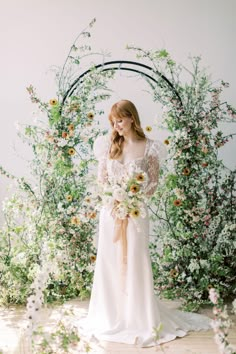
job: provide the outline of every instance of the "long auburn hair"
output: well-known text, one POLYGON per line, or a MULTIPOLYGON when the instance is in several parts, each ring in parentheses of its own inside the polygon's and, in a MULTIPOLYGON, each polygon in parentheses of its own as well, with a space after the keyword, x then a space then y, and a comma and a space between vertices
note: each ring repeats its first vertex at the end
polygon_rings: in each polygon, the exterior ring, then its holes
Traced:
POLYGON ((132 126, 133 131, 135 132, 137 136, 140 140, 144 140, 146 137, 143 130, 141 126, 139 115, 137 110, 135 106, 131 101, 127 100, 120 100, 112 106, 109 114, 109 118, 111 125, 113 129, 111 135, 111 144, 109 154, 109 159, 116 159, 122 154, 124 139, 124 137, 120 135, 114 128, 113 118, 117 119, 121 118, 128 117, 133 119, 132 126))

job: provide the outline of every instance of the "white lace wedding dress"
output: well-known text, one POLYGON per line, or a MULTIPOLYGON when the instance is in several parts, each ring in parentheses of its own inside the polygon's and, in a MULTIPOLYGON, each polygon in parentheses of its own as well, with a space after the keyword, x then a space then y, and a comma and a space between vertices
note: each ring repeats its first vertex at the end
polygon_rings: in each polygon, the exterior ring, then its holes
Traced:
MULTIPOLYGON (((149 225, 148 215, 144 218, 137 218, 141 232, 137 232, 137 226, 133 223, 132 218, 129 218, 127 229, 127 265, 124 282, 122 282, 121 271, 120 242, 113 243, 114 225, 114 220, 108 207, 103 207, 100 213, 98 247, 94 281, 87 318, 79 322, 81 331, 88 336, 102 340, 146 346, 150 346, 173 340, 174 338, 184 336, 190 330, 210 329, 209 320, 206 316, 169 309, 154 295, 153 284, 153 278, 148 245, 149 225), (153 328, 158 326, 162 324, 159 340, 155 342, 153 328)), ((145 193, 150 196, 155 190, 158 182, 158 177, 162 144, 153 140, 147 139, 144 156, 125 164, 115 160, 108 159, 109 140, 103 137, 97 140, 94 146, 96 155, 99 161, 98 178, 101 183, 110 178, 120 179, 123 173, 129 172, 138 167, 147 173, 149 180, 145 193)))

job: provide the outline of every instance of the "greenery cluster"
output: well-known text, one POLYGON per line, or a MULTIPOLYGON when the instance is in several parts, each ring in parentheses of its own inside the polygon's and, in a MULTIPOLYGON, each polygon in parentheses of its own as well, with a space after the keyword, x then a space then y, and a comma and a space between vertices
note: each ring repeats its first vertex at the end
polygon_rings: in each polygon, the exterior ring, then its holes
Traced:
MULTIPOLYGON (((94 195, 91 187, 95 177, 91 172, 96 162, 93 155, 93 142, 97 135, 105 133, 100 127, 98 118, 103 112, 96 110, 96 104, 108 97, 105 82, 113 73, 102 73, 97 70, 91 70, 72 94, 66 96, 68 81, 73 79, 72 72, 72 67, 78 67, 78 51, 81 57, 91 50, 88 46, 77 47, 73 44, 63 69, 58 75, 58 96, 45 103, 38 98, 32 85, 27 88, 32 102, 36 104, 39 109, 38 116, 44 116, 35 123, 25 126, 19 133, 22 139, 29 144, 33 152, 33 158, 29 165, 33 177, 28 180, 22 178, 18 179, 8 173, 1 167, 1 173, 16 181, 16 192, 4 204, 5 225, 0 232, 0 265, 1 303, 25 303, 28 296, 32 293, 31 284, 46 261, 55 263, 53 269, 49 270, 49 278, 44 294, 46 301, 60 300, 78 296, 82 298, 88 297, 90 293, 96 256, 96 250, 93 243, 97 220, 93 204, 94 195), (47 260, 42 257, 45 247, 50 255, 47 260)), ((83 31, 81 35, 85 38, 89 38, 89 32, 83 31)))
POLYGON ((155 69, 158 85, 151 84, 155 101, 161 102, 163 109, 163 126, 171 133, 164 143, 168 146, 169 159, 162 171, 159 187, 152 199, 151 209, 153 213, 155 241, 151 245, 156 290, 166 297, 183 299, 183 307, 192 310, 197 309, 200 304, 208 303, 208 290, 212 287, 216 288, 223 297, 227 297, 236 293, 236 206, 235 183, 236 171, 225 167, 223 161, 219 159, 218 152, 235 134, 224 136, 218 125, 223 122, 236 122, 236 111, 231 105, 221 100, 222 91, 230 85, 225 82, 213 83, 205 70, 200 68, 200 57, 192 58, 192 70, 176 65, 165 50, 154 52, 147 52, 135 47, 138 57, 149 61, 155 69), (181 78, 187 74, 191 78, 183 84, 181 78))
POLYGON ((90 352, 90 347, 88 343, 81 340, 78 332, 78 328, 75 327, 62 320, 60 320, 56 325, 53 331, 48 332, 42 327, 38 327, 36 331, 33 334, 33 340, 32 353, 51 354, 59 354, 81 352, 86 353, 90 352))

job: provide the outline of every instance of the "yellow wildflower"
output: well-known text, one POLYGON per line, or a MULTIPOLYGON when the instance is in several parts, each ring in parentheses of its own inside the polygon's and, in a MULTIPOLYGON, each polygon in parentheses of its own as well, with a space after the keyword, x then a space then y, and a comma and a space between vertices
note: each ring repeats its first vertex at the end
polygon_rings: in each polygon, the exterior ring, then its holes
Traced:
POLYGON ((170 276, 174 278, 176 278, 178 275, 179 274, 177 270, 175 269, 171 269, 170 272, 170 276))
POLYGON ((68 130, 72 131, 76 128, 74 128, 74 124, 69 124, 68 126, 68 130))
POLYGON ((90 261, 93 262, 97 261, 96 260, 96 255, 91 255, 90 257, 90 261))
POLYGON ((67 201, 71 202, 73 199, 74 198, 70 195, 67 195, 66 197, 67 201))
POLYGON ((58 104, 58 103, 57 99, 50 99, 49 104, 53 106, 58 104))
POLYGON ((184 168, 182 173, 184 174, 182 175, 188 176, 190 173, 191 172, 189 168, 185 167, 187 168, 184 168))
POLYGON ((87 115, 87 116, 89 119, 93 119, 94 117, 94 113, 93 112, 89 112, 87 115))
POLYGON ((147 132, 151 132, 152 131, 152 127, 150 126, 146 126, 146 128, 145 128, 147 132))
POLYGON ((174 206, 181 206, 182 202, 180 199, 176 199, 175 201, 174 199, 174 203, 173 201, 174 206))
POLYGON ((74 148, 69 148, 68 151, 69 155, 72 155, 70 156, 75 155, 75 151, 76 152, 74 148))
POLYGON ((96 218, 96 214, 97 216, 96 212, 90 212, 89 214, 88 212, 88 216, 91 220, 92 219, 96 218))
POLYGON ((76 225, 80 225, 81 221, 80 223, 80 218, 75 216, 74 215, 71 219, 71 224, 76 225))

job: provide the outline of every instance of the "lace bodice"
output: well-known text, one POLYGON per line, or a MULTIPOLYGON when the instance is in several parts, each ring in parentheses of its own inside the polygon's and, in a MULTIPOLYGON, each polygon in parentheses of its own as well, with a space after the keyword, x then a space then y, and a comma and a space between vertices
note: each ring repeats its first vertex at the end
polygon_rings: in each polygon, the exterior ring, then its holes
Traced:
POLYGON ((141 170, 147 173, 148 178, 148 182, 145 189, 145 194, 149 197, 154 193, 158 183, 159 172, 161 164, 166 155, 166 150, 163 144, 158 141, 155 141, 148 138, 147 139, 144 155, 126 163, 121 163, 120 161, 116 160, 109 159, 108 153, 109 153, 110 142, 108 136, 103 137, 99 137, 97 141, 95 141, 94 146, 94 152, 99 162, 98 167, 98 182, 103 184, 109 181, 119 181, 125 173, 132 174, 136 170, 141 170))

